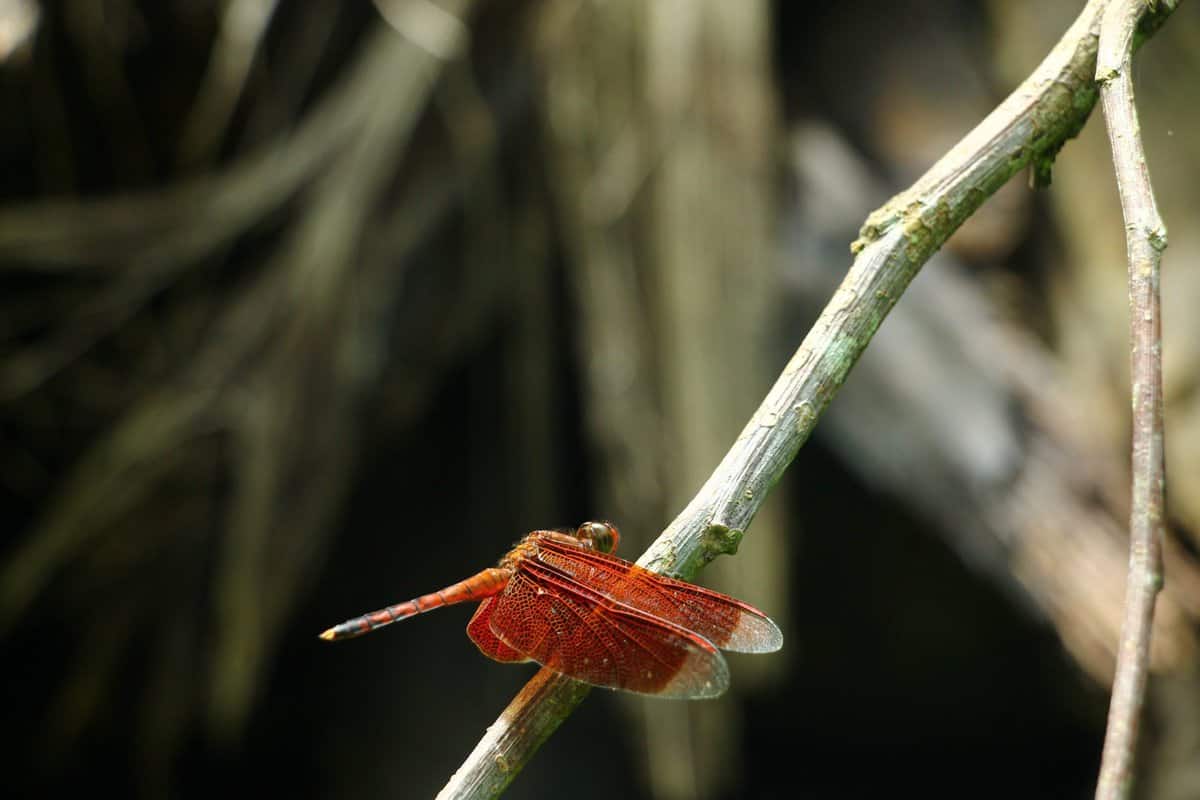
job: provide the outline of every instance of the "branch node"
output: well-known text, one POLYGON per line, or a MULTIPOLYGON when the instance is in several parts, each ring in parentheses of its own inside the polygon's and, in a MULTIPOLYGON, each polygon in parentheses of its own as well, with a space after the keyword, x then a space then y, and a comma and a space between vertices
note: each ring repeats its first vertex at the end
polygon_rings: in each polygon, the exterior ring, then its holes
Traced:
POLYGON ((1160 225, 1147 231, 1146 236, 1151 246, 1156 252, 1161 253, 1165 250, 1168 244, 1167 231, 1165 225, 1160 225))
POLYGON ((1147 587, 1152 593, 1157 594, 1163 589, 1165 582, 1164 574, 1162 570, 1152 568, 1147 575, 1147 587))
POLYGON ((719 555, 732 555, 736 553, 744 534, 743 530, 715 522, 709 524, 703 534, 703 548, 705 552, 704 559, 709 562, 719 555))

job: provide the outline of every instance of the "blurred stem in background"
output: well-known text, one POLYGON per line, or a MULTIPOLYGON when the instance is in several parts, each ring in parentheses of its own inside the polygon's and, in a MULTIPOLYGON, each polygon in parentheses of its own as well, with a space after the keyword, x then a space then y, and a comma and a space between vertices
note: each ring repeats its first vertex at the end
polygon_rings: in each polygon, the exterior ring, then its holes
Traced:
MULTIPOLYGON (((547 6, 538 23, 545 135, 558 218, 562 222, 580 328, 589 431, 596 447, 603 506, 635 534, 624 547, 636 554, 700 486, 748 416, 769 377, 766 346, 775 323, 771 167, 778 134, 768 60, 769 8, 765 2, 728 3, 694 2, 586 4, 567 13, 562 6, 547 6)), ((645 732, 643 772, 655 798, 706 798, 735 791, 738 727, 733 696, 715 702, 676 704, 631 699, 645 732)), ((756 544, 718 573, 713 585, 767 607, 784 608, 787 578, 781 530, 773 509, 755 521, 756 544)), ((748 675, 738 677, 737 692, 753 687, 748 675)))

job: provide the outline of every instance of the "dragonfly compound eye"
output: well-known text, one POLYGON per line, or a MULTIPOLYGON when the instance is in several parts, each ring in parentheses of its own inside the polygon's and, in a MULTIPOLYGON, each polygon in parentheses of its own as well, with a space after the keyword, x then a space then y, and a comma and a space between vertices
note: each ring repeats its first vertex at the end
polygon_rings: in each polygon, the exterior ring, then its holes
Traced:
POLYGON ((595 550, 608 554, 615 552, 619 541, 619 535, 616 528, 609 523, 599 522, 587 522, 580 526, 577 536, 581 539, 590 541, 595 550))

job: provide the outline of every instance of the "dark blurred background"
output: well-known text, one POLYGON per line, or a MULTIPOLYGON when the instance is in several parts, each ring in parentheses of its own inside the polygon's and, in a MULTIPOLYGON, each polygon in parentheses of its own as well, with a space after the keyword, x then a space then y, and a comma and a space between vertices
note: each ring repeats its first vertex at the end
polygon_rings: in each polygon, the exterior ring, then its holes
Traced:
MULTIPOLYGON (((315 634, 347 617, 438 588, 491 564, 526 531, 606 517, 622 527, 624 555, 633 559, 700 488, 851 263, 847 247, 867 213, 918 176, 1037 66, 1083 2, 904 0, 897 2, 394 0, 352 3, 257 0, 0 0, 0 525, 0 677, 6 796, 55 797, 105 789, 140 797, 430 797, 440 788, 533 669, 487 662, 464 635, 468 609, 452 608, 334 647, 315 634)), ((953 238, 902 299, 732 558, 718 560, 698 579, 762 607, 786 630, 778 655, 731 658, 733 690, 718 702, 658 702, 596 690, 513 783, 510 798, 864 797, 909 790, 931 797, 1091 797, 1098 765, 1126 565, 1128 399, 1123 230, 1099 113, 1060 156, 1047 192, 1014 179, 953 238)), ((1170 524, 1166 590, 1159 601, 1140 798, 1200 797, 1200 328, 1198 272, 1200 10, 1187 3, 1137 57, 1142 126, 1170 239, 1164 282, 1170 524)))

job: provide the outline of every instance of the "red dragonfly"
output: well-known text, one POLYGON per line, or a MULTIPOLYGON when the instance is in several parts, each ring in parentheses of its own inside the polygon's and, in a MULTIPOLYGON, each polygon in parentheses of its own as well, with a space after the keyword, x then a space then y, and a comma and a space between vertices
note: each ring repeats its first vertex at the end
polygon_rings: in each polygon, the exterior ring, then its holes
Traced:
POLYGON ((755 653, 774 652, 782 647, 782 634, 774 622, 756 608, 731 597, 685 582, 658 575, 612 554, 620 541, 616 527, 606 522, 585 522, 574 533, 540 530, 529 533, 495 566, 436 592, 351 619, 319 635, 329 641, 355 637, 410 616, 460 602, 480 601, 466 631, 484 655, 501 662, 534 661, 568 676, 598 686, 664 697, 690 699, 720 696, 729 684, 728 666, 718 649, 755 653))

